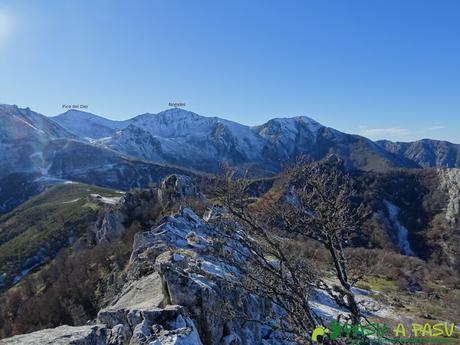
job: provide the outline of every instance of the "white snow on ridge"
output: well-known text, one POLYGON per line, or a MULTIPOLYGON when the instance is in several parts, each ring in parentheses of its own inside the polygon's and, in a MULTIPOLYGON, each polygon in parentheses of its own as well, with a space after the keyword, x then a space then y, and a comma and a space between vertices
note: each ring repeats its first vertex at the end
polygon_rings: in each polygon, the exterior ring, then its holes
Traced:
POLYGON ((397 206, 386 200, 383 200, 387 208, 389 213, 389 217, 392 223, 394 228, 397 232, 396 236, 398 246, 403 254, 411 256, 416 255, 411 248, 408 238, 408 229, 401 224, 399 220, 399 214, 400 210, 397 206))
POLYGON ((63 202, 61 203, 63 204, 67 204, 76 202, 80 200, 80 198, 77 198, 75 199, 63 202))
POLYGON ((40 182, 50 184, 71 184, 78 183, 73 181, 63 179, 61 178, 45 175, 44 175, 35 179, 34 182, 40 182))
POLYGON ((90 194, 91 197, 95 198, 103 203, 113 205, 117 204, 120 201, 121 197, 104 197, 98 194, 90 194))
POLYGON ((43 130, 36 127, 30 123, 16 115, 13 115, 13 118, 18 121, 22 123, 23 123, 37 132, 44 135, 46 133, 43 130))
MULTIPOLYGON (((342 315, 342 320, 346 319, 349 315, 349 311, 341 307, 324 291, 319 289, 315 289, 309 302, 309 304, 317 316, 318 316, 324 321, 338 320, 339 315, 342 315)), ((390 307, 383 305, 370 296, 371 291, 353 288, 357 302, 366 317, 378 317, 388 319, 400 319, 396 315, 395 311, 390 307)))
POLYGON ((62 114, 51 118, 51 119, 72 133, 82 138, 91 142, 91 140, 110 136, 118 129, 122 129, 129 125, 129 121, 120 121, 110 120, 94 114, 82 111, 74 110, 70 110, 62 114))

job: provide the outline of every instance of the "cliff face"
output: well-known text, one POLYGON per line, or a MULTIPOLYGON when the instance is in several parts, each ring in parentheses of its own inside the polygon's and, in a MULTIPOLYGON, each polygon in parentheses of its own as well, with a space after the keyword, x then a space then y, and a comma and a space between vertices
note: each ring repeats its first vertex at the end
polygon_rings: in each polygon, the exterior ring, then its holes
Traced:
POLYGON ((443 192, 447 194, 447 204, 445 214, 446 219, 450 225, 455 226, 459 224, 460 206, 460 169, 438 169, 438 173, 440 181, 440 187, 443 192))

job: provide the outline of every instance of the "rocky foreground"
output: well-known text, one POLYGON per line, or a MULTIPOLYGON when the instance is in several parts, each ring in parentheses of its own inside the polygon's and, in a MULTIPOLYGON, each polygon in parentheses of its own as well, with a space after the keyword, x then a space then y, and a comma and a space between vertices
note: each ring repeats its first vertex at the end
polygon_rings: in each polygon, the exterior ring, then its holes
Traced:
MULTIPOLYGON (((1 340, 0 345, 26 344, 34 345, 57 344, 100 345, 145 344, 153 345, 168 344, 275 344, 281 343, 276 334, 268 327, 255 322, 245 322, 244 318, 230 317, 230 305, 233 313, 244 315, 253 320, 261 320, 273 310, 268 302, 247 294, 233 284, 238 277, 238 270, 230 261, 226 262, 220 258, 219 251, 228 251, 230 247, 216 244, 222 235, 215 223, 222 217, 216 210, 208 212, 205 220, 196 215, 190 208, 182 208, 177 215, 164 218, 161 225, 136 234, 131 257, 126 274, 127 279, 122 291, 107 307, 99 311, 97 319, 91 324, 77 327, 63 326, 1 340)), ((131 200, 125 196, 120 202, 125 205, 116 207, 108 213, 98 235, 100 242, 120 235, 123 230, 121 224, 124 216, 121 212, 131 200)), ((196 193, 196 191, 181 187, 181 193, 196 193)), ((243 260, 235 253, 230 253, 231 260, 243 260)), ((176 189, 181 184, 181 180, 173 179, 176 189)))

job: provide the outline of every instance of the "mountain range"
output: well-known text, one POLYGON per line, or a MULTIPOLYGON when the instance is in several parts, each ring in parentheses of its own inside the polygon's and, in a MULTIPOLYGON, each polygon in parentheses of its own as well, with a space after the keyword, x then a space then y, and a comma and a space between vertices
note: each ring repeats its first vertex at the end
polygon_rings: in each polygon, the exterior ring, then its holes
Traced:
POLYGON ((146 113, 125 121, 108 121, 98 116, 76 111, 71 111, 52 118, 57 123, 70 132, 100 147, 109 148, 126 155, 159 163, 170 164, 205 172, 217 172, 223 162, 246 171, 255 176, 277 175, 285 165, 291 164, 301 155, 311 160, 318 160, 330 153, 336 153, 345 158, 350 166, 368 170, 380 170, 392 167, 417 167, 418 163, 387 150, 381 145, 361 136, 347 134, 325 126, 306 116, 287 118, 275 118, 262 125, 249 127, 238 123, 216 117, 206 117, 181 109, 171 109, 155 114, 146 113))
MULTIPOLYGON (((20 181, 34 194, 45 181, 77 181, 126 190, 133 187, 141 187, 157 182, 170 173, 194 174, 217 173, 223 164, 228 164, 248 176, 257 177, 275 176, 301 156, 308 160, 319 160, 332 153, 341 156, 350 168, 370 171, 385 171, 392 168, 460 167, 460 146, 447 142, 427 139, 409 143, 374 141, 358 135, 344 133, 322 125, 309 117, 275 118, 259 126, 247 126, 217 117, 206 117, 179 108, 169 109, 157 114, 145 113, 124 121, 114 121, 86 112, 70 110, 58 116, 48 117, 26 108, 20 108, 14 105, 0 105, 0 188, 5 191, 12 182, 20 181)), ((20 195, 24 189, 15 190, 0 197, 0 212, 5 212, 27 199, 30 195, 20 195)))

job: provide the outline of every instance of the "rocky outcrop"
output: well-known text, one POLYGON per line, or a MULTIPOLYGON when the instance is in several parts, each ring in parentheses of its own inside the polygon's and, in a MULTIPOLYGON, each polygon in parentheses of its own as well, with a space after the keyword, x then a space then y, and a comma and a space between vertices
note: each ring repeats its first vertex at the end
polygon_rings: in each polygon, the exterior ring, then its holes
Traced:
MULTIPOLYGON (((128 192, 119 200, 113 204, 105 214, 100 225, 97 229, 96 234, 97 242, 110 241, 121 236, 126 229, 126 225, 136 220, 145 226, 153 225, 152 213, 156 210, 173 205, 187 198, 193 198, 205 201, 206 199, 197 186, 190 177, 178 174, 173 174, 166 177, 161 183, 159 188, 154 188, 138 190, 128 192)), ((94 197, 95 201, 110 203, 100 198, 94 197)))
MULTIPOLYGON (((238 243, 229 243, 228 247, 216 245, 217 239, 222 238, 223 233, 217 225, 217 219, 222 222, 222 215, 218 209, 208 214, 205 221, 188 208, 183 208, 177 215, 164 218, 160 225, 136 234, 131 257, 126 273, 127 279, 122 292, 113 299, 109 305, 100 311, 94 326, 71 327, 65 326, 7 339, 0 341, 0 345, 32 344, 89 345, 180 345, 226 345, 279 344, 273 332, 256 322, 245 322, 246 319, 262 320, 273 311, 270 303, 247 293, 238 287, 239 272, 233 260, 243 260, 232 250, 238 243), (226 262, 220 251, 226 251, 232 259, 226 262)), ((118 206, 118 212, 143 212, 129 207, 134 196, 127 195, 118 206)), ((110 211, 107 219, 115 216, 110 211)))
POLYGON ((440 187, 443 192, 447 194, 447 204, 445 212, 445 217, 448 223, 453 226, 458 224, 460 220, 460 169, 437 169, 440 182, 440 187))
POLYGON ((245 315, 248 319, 261 320, 271 312, 271 303, 247 294, 236 286, 235 280, 240 278, 238 269, 229 262, 222 261, 221 256, 216 251, 230 249, 219 247, 216 243, 221 234, 219 229, 212 225, 213 219, 222 216, 218 213, 208 215, 207 223, 188 208, 183 208, 178 215, 165 218, 160 226, 136 235, 128 272, 129 281, 120 295, 106 308, 99 312, 97 323, 105 324, 110 335, 106 343, 111 345, 132 344, 207 344, 211 345, 230 344, 249 344, 276 343, 258 323, 244 322, 244 318, 232 317, 230 311, 240 315, 245 315))
POLYGON ((83 326, 79 327, 61 326, 54 329, 48 329, 14 337, 2 340, 0 340, 0 345, 105 345, 108 338, 107 329, 102 325, 96 325, 92 326, 83 326))
POLYGON ((104 240, 108 240, 109 241, 115 238, 120 237, 125 230, 125 226, 123 224, 125 220, 125 216, 122 212, 115 210, 109 210, 104 216, 101 226, 97 229, 96 234, 97 241, 100 243, 104 240))
POLYGON ((166 344, 194 344, 201 345, 202 343, 194 323, 190 318, 186 310, 180 306, 169 305, 164 308, 154 307, 156 295, 144 294, 148 291, 144 291, 137 294, 138 300, 135 299, 130 301, 128 296, 123 305, 116 305, 103 310, 99 313, 98 320, 105 323, 109 335, 104 344, 111 345, 121 345, 125 344, 136 345, 153 344, 157 345, 166 344), (139 304, 130 305, 139 301, 139 304), (148 299, 151 295, 152 300, 148 299))
POLYGON ((221 344, 261 344, 264 332, 259 323, 244 322, 244 318, 231 318, 230 309, 237 314, 245 315, 248 319, 263 320, 265 316, 270 314, 271 305, 266 301, 258 299, 238 289, 235 280, 240 278, 238 269, 229 262, 222 261, 223 254, 215 252, 221 250, 229 250, 229 247, 219 247, 216 242, 221 235, 220 230, 211 224, 212 218, 207 223, 187 207, 174 217, 167 217, 159 227, 136 235, 131 260, 131 269, 128 275, 134 280, 150 271, 161 276, 163 291, 162 297, 157 293, 157 304, 181 305, 187 310, 204 344, 216 345, 221 344))
MULTIPOLYGON (((136 220, 145 226, 153 225, 152 213, 154 209, 162 207, 161 196, 161 191, 157 188, 146 189, 131 191, 126 193, 116 202, 110 203, 106 202, 108 208, 101 221, 101 225, 96 228, 96 237, 98 242, 106 241, 110 241, 121 236, 126 231, 126 226, 136 220)), ((105 202, 99 198, 93 197, 97 202, 105 202)))
POLYGON ((167 177, 162 181, 160 190, 168 202, 174 202, 188 198, 197 198, 203 200, 206 198, 204 196, 200 191, 198 187, 192 180, 189 176, 174 174, 167 177))

